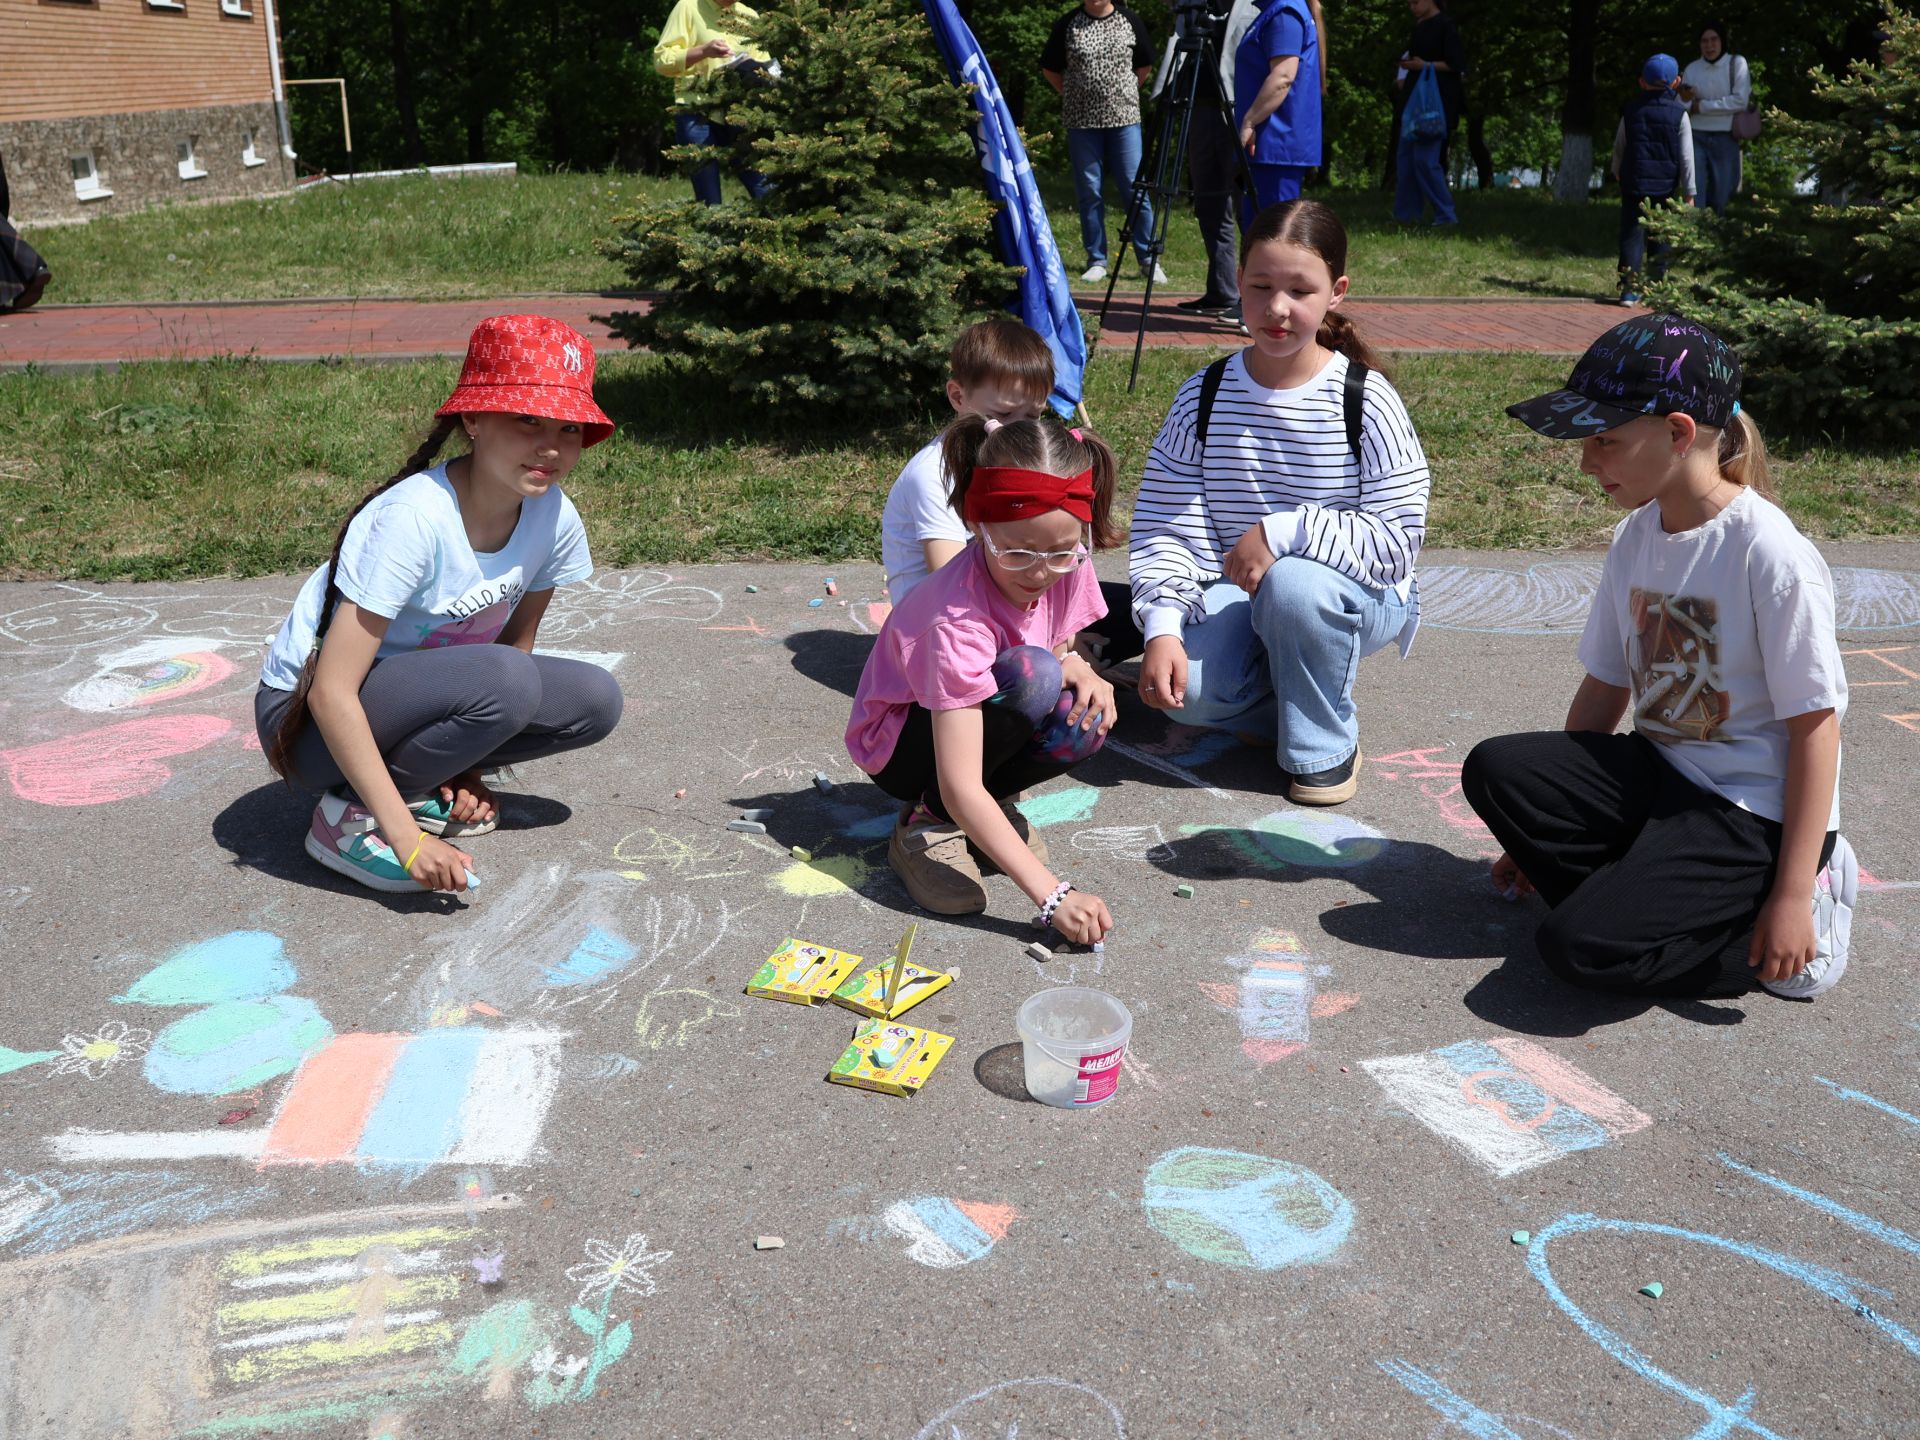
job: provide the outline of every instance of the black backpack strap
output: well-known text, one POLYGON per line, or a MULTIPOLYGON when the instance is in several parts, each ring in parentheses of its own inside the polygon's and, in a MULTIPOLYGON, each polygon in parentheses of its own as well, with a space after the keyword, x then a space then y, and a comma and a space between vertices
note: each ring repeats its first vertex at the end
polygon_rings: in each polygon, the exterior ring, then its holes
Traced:
POLYGON ((1197 443, 1202 453, 1203 461, 1211 413, 1223 381, 1228 362, 1232 358, 1230 354, 1214 361, 1203 372, 1199 403, 1194 429, 1197 443))
POLYGON ((1365 386, 1369 371, 1368 367, 1350 359, 1343 386, 1343 409, 1347 446, 1358 468, 1361 462, 1362 436, 1365 386))

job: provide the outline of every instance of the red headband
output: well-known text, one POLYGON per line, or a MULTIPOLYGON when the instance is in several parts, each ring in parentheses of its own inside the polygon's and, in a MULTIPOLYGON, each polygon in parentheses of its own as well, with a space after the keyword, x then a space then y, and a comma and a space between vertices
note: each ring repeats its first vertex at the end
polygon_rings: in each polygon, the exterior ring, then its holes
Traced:
POLYGON ((1092 523, 1094 490, 1091 467, 1067 478, 1028 469, 1011 467, 978 467, 972 471, 964 499, 963 518, 970 523, 1022 520, 1060 508, 1084 523, 1092 523))

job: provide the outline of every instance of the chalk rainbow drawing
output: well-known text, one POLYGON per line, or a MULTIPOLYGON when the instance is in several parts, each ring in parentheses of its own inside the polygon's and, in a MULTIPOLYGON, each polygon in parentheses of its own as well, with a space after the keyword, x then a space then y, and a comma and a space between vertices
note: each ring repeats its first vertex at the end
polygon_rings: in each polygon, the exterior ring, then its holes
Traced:
POLYGON ((1247 952, 1222 962, 1242 973, 1238 982, 1201 982, 1199 989, 1219 1008, 1235 1015, 1242 1031, 1242 1052, 1262 1067, 1305 1050, 1311 1039, 1311 1021, 1344 1012, 1358 1002, 1358 996, 1341 992, 1319 993, 1315 980, 1332 974, 1329 967, 1312 962, 1294 933, 1268 930, 1256 935, 1247 952))
POLYGON ((102 658, 93 676, 70 687, 62 697, 68 707, 91 713, 107 713, 166 703, 218 686, 231 677, 235 667, 231 661, 217 653, 224 641, 199 637, 151 640, 102 658))
POLYGON ((1 753, 14 792, 24 800, 55 807, 78 807, 113 803, 156 792, 172 778, 172 770, 163 761, 205 748, 229 733, 232 721, 212 715, 168 714, 142 718, 1 753))
POLYGON ((919 1196, 897 1201, 881 1212, 880 1221, 891 1233, 909 1242, 906 1257, 931 1268, 948 1269, 970 1264, 985 1257, 1021 1216, 1011 1205, 966 1201, 934 1196, 919 1196))
POLYGON ((1232 1267, 1269 1270, 1327 1261, 1346 1243, 1355 1219, 1351 1203, 1325 1179, 1304 1167, 1253 1153, 1185 1146, 1162 1155, 1146 1173, 1142 1203, 1151 1226, 1192 1257, 1232 1267))
POLYGON ((439 1164, 524 1165, 532 1161, 559 1076, 559 1049, 565 1033, 545 1030, 450 1027, 413 1034, 341 1034, 300 1063, 268 1128, 169 1132, 105 1132, 76 1128, 50 1140, 52 1151, 62 1163, 122 1163, 227 1156, 254 1160, 259 1166, 354 1164, 371 1167, 420 1168, 439 1164))
POLYGON ((1651 1125, 1651 1118, 1581 1071, 1536 1044, 1511 1036, 1486 1042, 1468 1041, 1417 1054, 1361 1061, 1361 1065, 1396 1102, 1437 1135, 1498 1176, 1507 1176, 1616 1140, 1651 1125))
POLYGON ((1055 1377, 1033 1376, 1000 1382, 973 1393, 926 1423, 914 1436, 918 1440, 1017 1440, 1023 1424, 1030 1423, 1039 1411, 1040 1433, 1071 1436, 1080 1440, 1126 1440, 1125 1420, 1119 1408, 1091 1386, 1055 1377), (1062 1423, 1063 1410, 1069 1423, 1062 1423))
POLYGON ((1385 852, 1392 842, 1380 832, 1362 822, 1340 815, 1290 809, 1272 812, 1242 824, 1181 824, 1181 835, 1191 837, 1217 833, 1247 860, 1270 870, 1292 865, 1315 868, 1350 868, 1370 862, 1385 852))

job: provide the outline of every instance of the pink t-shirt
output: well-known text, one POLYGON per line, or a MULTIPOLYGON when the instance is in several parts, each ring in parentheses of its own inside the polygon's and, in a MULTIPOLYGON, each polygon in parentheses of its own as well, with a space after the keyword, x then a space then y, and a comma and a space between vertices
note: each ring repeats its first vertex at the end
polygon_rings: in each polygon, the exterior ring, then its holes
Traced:
POLYGON ((1023 644, 1052 649, 1107 612, 1092 565, 1082 564, 1043 593, 1031 609, 1021 609, 1002 595, 986 570, 987 557, 977 541, 915 588, 890 614, 863 671, 845 738, 850 756, 863 772, 875 774, 888 763, 913 703, 935 712, 982 704, 998 690, 991 670, 998 654, 1023 644))

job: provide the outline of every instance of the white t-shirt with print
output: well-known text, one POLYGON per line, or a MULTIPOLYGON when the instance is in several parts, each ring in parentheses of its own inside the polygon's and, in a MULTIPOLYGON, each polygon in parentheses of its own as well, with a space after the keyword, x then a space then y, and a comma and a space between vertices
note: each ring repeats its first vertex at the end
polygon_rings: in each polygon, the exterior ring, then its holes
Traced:
POLYGON ((897 606, 929 573, 922 543, 928 540, 942 540, 964 545, 972 535, 950 502, 948 481, 941 458, 938 437, 910 458, 890 491, 882 516, 883 560, 891 602, 897 606))
MULTIPOLYGON (((1578 652, 1586 671, 1605 684, 1631 689, 1633 722, 1688 779, 1740 807, 1774 821, 1783 821, 1789 718, 1828 708, 1844 717, 1848 690, 1837 642, 1832 579, 1824 559, 1778 507, 1750 490, 1745 489, 1707 524, 1680 534, 1665 533, 1658 504, 1645 505, 1618 524, 1578 652)), ((1838 828, 1837 783, 1827 828, 1838 828)))
MULTIPOLYGON (((556 484, 542 495, 523 499, 515 530, 499 551, 476 553, 466 535, 457 498, 443 464, 405 479, 370 502, 350 523, 341 546, 336 582, 343 597, 390 622, 376 654, 378 661, 423 648, 490 643, 498 637, 522 596, 588 578, 593 567, 584 528, 574 505, 556 484)), ((274 689, 293 690, 311 650, 325 592, 327 567, 323 564, 308 578, 266 656, 260 680, 274 689)))

